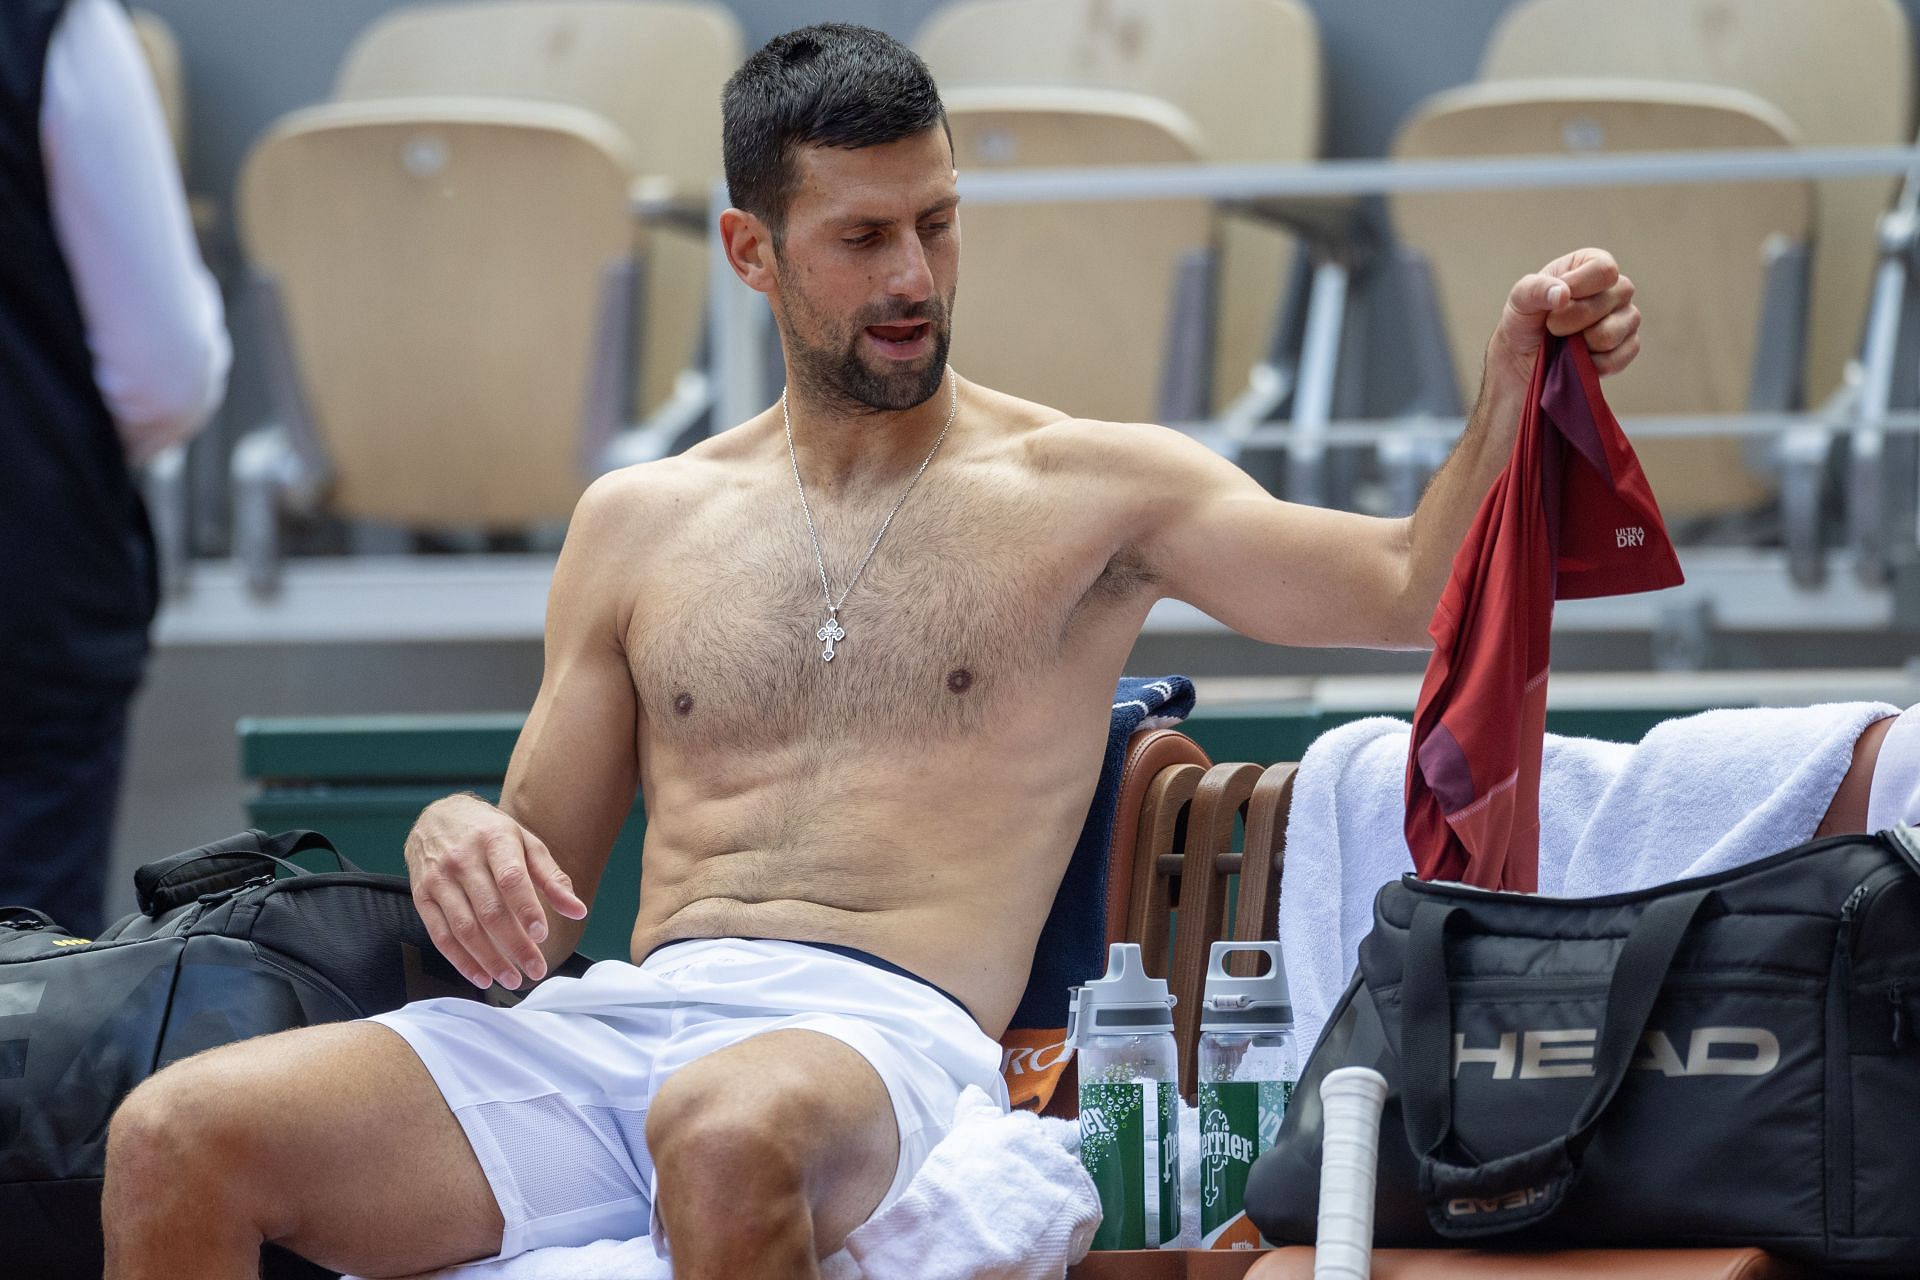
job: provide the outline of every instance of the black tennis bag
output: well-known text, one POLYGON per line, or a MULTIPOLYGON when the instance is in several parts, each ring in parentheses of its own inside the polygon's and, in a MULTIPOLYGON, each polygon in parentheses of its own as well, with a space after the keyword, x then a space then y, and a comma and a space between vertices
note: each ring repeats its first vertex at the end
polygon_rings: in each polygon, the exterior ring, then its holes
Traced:
POLYGON ((1888 833, 1821 840, 1723 874, 1597 899, 1550 899, 1406 879, 1381 889, 1356 976, 1313 1051, 1274 1148, 1256 1160, 1245 1191, 1248 1215, 1270 1241, 1311 1242, 1315 1233, 1322 1121, 1318 1086, 1332 1069, 1370 1065, 1390 1082, 1381 1128, 1375 1242, 1387 1247, 1761 1247, 1789 1258, 1851 1270, 1920 1275, 1920 840, 1905 826, 1888 833))
MULTIPOLYGON (((484 997, 434 949, 403 877, 360 872, 315 832, 247 832, 140 867, 135 878, 139 909, 91 940, 73 938, 40 912, 0 907, 0 1260, 0 1274, 55 1280, 97 1280, 102 1268, 100 1195, 108 1120, 128 1091, 164 1066, 212 1046, 294 1027, 357 1018, 430 996, 484 997), (342 870, 314 874, 286 860, 310 849, 332 854, 342 870)), ((332 1275, 278 1250, 268 1251, 267 1277, 332 1275)))

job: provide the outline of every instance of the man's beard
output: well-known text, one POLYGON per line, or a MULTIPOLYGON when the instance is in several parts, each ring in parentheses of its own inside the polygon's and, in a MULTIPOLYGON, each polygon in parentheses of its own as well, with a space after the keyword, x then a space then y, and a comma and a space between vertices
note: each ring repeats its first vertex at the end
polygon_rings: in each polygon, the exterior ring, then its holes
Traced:
POLYGON ((800 335, 796 317, 815 322, 820 318, 804 298, 790 289, 785 292, 790 318, 784 335, 789 378, 810 397, 856 413, 897 412, 913 408, 933 397, 944 381, 951 339, 951 295, 945 300, 932 298, 919 303, 868 308, 855 316, 850 337, 841 345, 810 343, 800 335), (861 358, 861 348, 868 326, 906 324, 928 322, 933 340, 933 357, 923 369, 902 369, 884 374, 873 369, 861 358))

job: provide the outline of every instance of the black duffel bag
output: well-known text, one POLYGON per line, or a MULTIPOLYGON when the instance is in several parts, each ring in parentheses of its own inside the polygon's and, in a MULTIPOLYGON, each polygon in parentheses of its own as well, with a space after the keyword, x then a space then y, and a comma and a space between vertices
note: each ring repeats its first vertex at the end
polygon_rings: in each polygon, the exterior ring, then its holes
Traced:
MULTIPOLYGON (((316 832, 247 832, 140 867, 135 878, 139 912, 116 922, 94 940, 74 939, 41 912, 0 907, 0 1259, 0 1273, 50 1280, 96 1280, 102 1269, 100 1195, 108 1121, 126 1093, 162 1067, 213 1046, 289 1028, 357 1018, 430 996, 485 998, 438 953, 418 915, 404 877, 359 871, 316 832), (332 854, 341 871, 312 873, 286 860, 310 849, 332 854)), ((265 1273, 269 1279, 329 1274, 278 1250, 268 1250, 265 1273)), ((585 962, 576 957, 559 971, 579 972, 585 962)))
POLYGON ((1920 1274, 1920 841, 1904 826, 1891 833, 1820 840, 1729 872, 1631 893, 1577 900, 1484 891, 1408 878, 1381 889, 1356 976, 1313 1051, 1274 1148, 1255 1161, 1246 1190, 1247 1214, 1271 1241, 1311 1243, 1315 1232, 1321 1137, 1320 1081, 1336 1067, 1372 1066, 1390 1082, 1381 1129, 1375 1240, 1382 1247, 1760 1247, 1786 1257, 1851 1270, 1920 1274))

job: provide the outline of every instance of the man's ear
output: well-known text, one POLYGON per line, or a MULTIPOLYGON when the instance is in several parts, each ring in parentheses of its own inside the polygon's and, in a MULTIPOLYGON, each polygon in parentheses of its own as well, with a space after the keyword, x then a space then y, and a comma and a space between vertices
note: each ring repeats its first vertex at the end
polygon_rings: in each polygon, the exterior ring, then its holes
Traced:
POLYGON ((758 216, 736 208, 728 208, 720 214, 719 231, 728 260, 736 274, 748 287, 763 294, 773 293, 775 285, 774 245, 770 230, 758 216))

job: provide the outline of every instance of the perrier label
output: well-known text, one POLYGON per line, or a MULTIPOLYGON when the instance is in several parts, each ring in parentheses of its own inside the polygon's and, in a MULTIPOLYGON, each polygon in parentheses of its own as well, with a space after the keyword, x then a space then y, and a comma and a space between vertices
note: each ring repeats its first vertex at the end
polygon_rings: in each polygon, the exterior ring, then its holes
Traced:
POLYGON ((1177 1090, 1175 1084, 1133 1080, 1110 1083, 1083 1083, 1080 1089, 1081 1158, 1097 1188, 1103 1217, 1090 1247, 1101 1250, 1158 1248, 1178 1234, 1180 1222, 1177 1090))
POLYGON ((1255 1157, 1273 1146, 1293 1090, 1291 1081, 1199 1083, 1197 1094, 1200 1139, 1201 1247, 1212 1249, 1260 1248, 1262 1243, 1258 1232, 1244 1215, 1244 1194, 1249 1171, 1255 1157))

